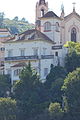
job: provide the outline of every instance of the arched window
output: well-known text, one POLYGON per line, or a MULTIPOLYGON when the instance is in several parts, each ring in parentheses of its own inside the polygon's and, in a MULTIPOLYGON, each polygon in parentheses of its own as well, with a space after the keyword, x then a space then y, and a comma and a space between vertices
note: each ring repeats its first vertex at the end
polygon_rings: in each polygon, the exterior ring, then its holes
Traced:
POLYGON ((59 32, 59 24, 60 23, 56 22, 56 31, 59 32))
POLYGON ((46 22, 45 24, 44 22, 44 31, 46 32, 47 31, 51 31, 51 23, 50 22, 46 22))
POLYGON ((44 9, 41 9, 41 17, 45 16, 44 15, 44 9))
POLYGON ((76 37, 77 31, 76 33, 76 28, 73 27, 71 31, 71 41, 76 42, 76 37))

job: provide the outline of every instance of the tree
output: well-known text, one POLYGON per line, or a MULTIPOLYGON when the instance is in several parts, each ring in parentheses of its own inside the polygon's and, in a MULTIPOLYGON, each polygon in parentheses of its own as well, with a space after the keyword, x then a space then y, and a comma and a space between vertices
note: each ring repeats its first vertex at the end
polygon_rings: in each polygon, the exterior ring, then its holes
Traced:
POLYGON ((30 64, 26 65, 25 69, 24 67, 20 75, 20 81, 16 83, 14 90, 15 96, 16 101, 17 99, 18 111, 18 115, 19 113, 18 119, 21 120, 19 119, 23 119, 25 120, 27 118, 34 116, 39 113, 45 108, 46 104, 43 103, 43 97, 42 99, 43 93, 43 85, 39 80, 39 78, 36 72, 36 71, 31 68, 31 64, 29 63, 30 64))
POLYGON ((4 12, 1 12, 0 15, 0 28, 4 28, 3 19, 4 21, 4 12))
POLYGON ((63 85, 64 79, 66 75, 66 72, 64 68, 60 66, 56 66, 54 67, 51 63, 51 67, 50 72, 47 76, 46 79, 46 83, 45 81, 44 86, 47 92, 45 93, 47 93, 47 97, 45 98, 47 98, 49 102, 60 102, 61 104, 62 100, 62 95, 61 86, 63 85))
POLYGON ((0 75, 0 97, 6 97, 7 95, 7 91, 10 92, 11 90, 11 80, 9 75, 0 75))
POLYGON ((13 20, 16 21, 18 21, 18 16, 15 16, 13 20))
POLYGON ((64 68, 60 66, 53 66, 53 64, 51 64, 51 66, 50 73, 47 75, 45 85, 46 87, 51 88, 52 83, 57 79, 61 78, 65 78, 66 74, 66 72, 64 68))
POLYGON ((75 51, 76 53, 80 54, 80 43, 79 42, 75 42, 69 41, 71 42, 68 42, 63 46, 68 48, 68 53, 71 53, 75 51))
POLYGON ((68 53, 65 58, 65 67, 68 73, 73 71, 74 70, 78 67, 80 67, 80 63, 79 65, 80 61, 80 43, 71 42, 70 41, 66 47, 68 47, 68 53))
POLYGON ((63 83, 62 89, 64 93, 67 100, 68 106, 68 110, 71 116, 74 116, 71 118, 74 118, 74 120, 77 120, 75 119, 79 120, 80 119, 79 115, 80 117, 80 68, 77 68, 76 70, 71 73, 70 72, 64 81, 64 85, 63 83))
POLYGON ((62 120, 63 114, 62 108, 61 108, 60 104, 56 102, 57 103, 51 103, 49 106, 49 111, 50 115, 53 120, 62 120))
POLYGON ((72 53, 68 53, 65 59, 65 68, 66 68, 68 73, 73 71, 74 70, 78 67, 80 67, 80 63, 79 65, 80 61, 80 54, 77 54, 74 50, 72 53))
POLYGON ((26 22, 26 19, 23 17, 21 20, 21 22, 26 22))
POLYGON ((50 87, 50 91, 49 95, 50 93, 50 98, 52 102, 57 102, 62 103, 62 99, 63 91, 62 93, 61 88, 64 82, 64 79, 63 78, 59 78, 55 80, 52 84, 51 89, 50 87))
POLYGON ((16 120, 16 111, 17 113, 16 101, 9 98, 0 98, 0 120, 16 120))

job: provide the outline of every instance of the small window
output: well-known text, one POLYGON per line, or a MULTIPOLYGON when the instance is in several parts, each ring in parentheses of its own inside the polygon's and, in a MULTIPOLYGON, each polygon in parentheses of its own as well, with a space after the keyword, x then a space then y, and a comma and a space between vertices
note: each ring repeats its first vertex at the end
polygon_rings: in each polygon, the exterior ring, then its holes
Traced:
POLYGON ((14 76, 19 76, 19 75, 21 71, 21 69, 17 69, 15 70, 14 71, 14 76))
POLYGON ((12 57, 13 55, 13 50, 11 49, 12 50, 8 50, 8 57, 12 57))
POLYGON ((44 9, 41 9, 41 17, 45 16, 44 15, 44 9))
POLYGON ((11 69, 8 69, 7 72, 8 75, 11 75, 11 69))
POLYGON ((45 78, 48 74, 48 68, 44 68, 44 76, 45 78))
POLYGON ((46 55, 46 49, 48 48, 43 48, 43 55, 46 55))
POLYGON ((51 23, 50 22, 46 22, 45 24, 44 22, 44 31, 46 32, 47 31, 51 31, 51 23))
POLYGON ((56 31, 59 32, 59 24, 60 23, 56 22, 56 31))
POLYGON ((21 49, 20 51, 20 55, 23 56, 25 56, 25 49, 21 49))
POLYGON ((38 48, 33 48, 33 53, 34 55, 38 55, 38 48))
POLYGON ((1 66, 4 66, 4 61, 1 61, 1 66))
POLYGON ((1 48, 0 49, 1 51, 5 51, 5 48, 3 47, 1 48))
POLYGON ((58 56, 58 52, 55 52, 55 56, 58 56))

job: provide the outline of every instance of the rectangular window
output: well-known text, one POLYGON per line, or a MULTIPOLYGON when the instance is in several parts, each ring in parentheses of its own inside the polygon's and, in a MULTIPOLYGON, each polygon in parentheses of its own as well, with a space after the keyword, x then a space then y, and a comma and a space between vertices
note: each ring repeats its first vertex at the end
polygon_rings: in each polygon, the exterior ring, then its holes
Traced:
POLYGON ((44 76, 45 78, 48 74, 48 68, 44 68, 44 76))
POLYGON ((25 49, 21 49, 20 52, 20 56, 25 56, 25 49))
POLYGON ((38 48, 33 48, 33 53, 34 55, 38 55, 38 48))
POLYGON ((58 56, 58 52, 55 52, 55 56, 58 56))
POLYGON ((13 55, 13 50, 11 49, 12 50, 8 50, 8 57, 12 57, 13 55))
POLYGON ((11 75, 11 69, 8 69, 7 72, 8 75, 11 75))
POLYGON ((1 61, 1 66, 4 66, 4 61, 1 61))
POLYGON ((21 69, 17 69, 15 70, 14 71, 14 76, 19 76, 20 72, 21 74, 21 69))
POLYGON ((46 55, 46 48, 43 48, 43 55, 46 55))

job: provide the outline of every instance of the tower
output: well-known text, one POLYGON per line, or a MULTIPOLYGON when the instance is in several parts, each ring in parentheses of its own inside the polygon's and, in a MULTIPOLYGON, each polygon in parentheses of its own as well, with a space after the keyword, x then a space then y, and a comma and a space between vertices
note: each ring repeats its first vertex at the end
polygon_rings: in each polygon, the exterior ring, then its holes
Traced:
POLYGON ((64 9, 64 5, 62 3, 61 8, 61 18, 64 19, 64 14, 65 16, 64 9))
POLYGON ((38 0, 40 1, 36 3, 36 18, 35 19, 36 23, 36 27, 39 31, 40 29, 40 19, 39 18, 45 15, 48 11, 48 2, 45 2, 45 0, 38 0))
POLYGON ((45 2, 45 0, 39 0, 39 2, 37 2, 36 7, 36 20, 39 20, 39 17, 41 17, 48 12, 48 2, 45 2))

